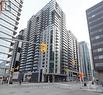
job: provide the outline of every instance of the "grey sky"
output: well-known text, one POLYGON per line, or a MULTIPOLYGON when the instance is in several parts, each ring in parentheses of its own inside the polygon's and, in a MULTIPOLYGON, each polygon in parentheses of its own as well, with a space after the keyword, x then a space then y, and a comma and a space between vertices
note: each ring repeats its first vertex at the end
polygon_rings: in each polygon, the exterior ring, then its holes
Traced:
MULTIPOLYGON (((87 42, 89 42, 89 37, 86 18, 86 12, 85 14, 86 9, 90 8, 92 6, 101 1, 102 0, 56 0, 60 6, 61 8, 64 12, 66 16, 66 23, 67 29, 72 31, 75 36, 77 37, 78 41, 83 41, 83 40, 87 42)), ((41 8, 47 4, 50 0, 24 0, 24 3, 22 11, 21 18, 18 31, 26 27, 27 26, 27 22, 32 15, 37 13, 41 8)))

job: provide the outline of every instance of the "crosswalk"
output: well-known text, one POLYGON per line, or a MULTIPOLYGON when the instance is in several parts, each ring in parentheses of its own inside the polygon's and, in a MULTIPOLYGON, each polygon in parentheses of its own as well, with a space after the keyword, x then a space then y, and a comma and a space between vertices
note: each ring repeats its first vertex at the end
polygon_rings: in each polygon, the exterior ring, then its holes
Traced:
POLYGON ((73 90, 71 91, 76 90, 83 90, 91 91, 95 92, 93 91, 97 92, 95 91, 100 92, 101 92, 101 90, 96 88, 94 88, 92 89, 87 86, 87 87, 82 86, 81 88, 81 84, 73 84, 59 83, 24 83, 20 85, 18 84, 6 85, 0 86, 2 87, 13 88, 17 89, 15 88, 30 88, 43 89, 48 89, 53 88, 60 89, 64 89, 73 90))
POLYGON ((58 88, 71 89, 72 87, 72 86, 68 84, 56 83, 29 83, 25 84, 20 84, 22 85, 17 84, 7 85, 1 86, 3 87, 16 88, 30 88, 31 87, 40 89, 38 88, 45 88, 43 89, 48 88, 58 88))
POLYGON ((18 88, 18 87, 21 88, 19 87, 24 88, 31 88, 29 87, 34 88, 39 88, 37 89, 41 88, 45 88, 43 89, 48 88, 55 88, 55 86, 53 85, 25 85, 21 84, 23 85, 16 85, 11 87, 18 88))
POLYGON ((85 91, 89 94, 83 93, 85 92, 83 91, 79 88, 80 86, 79 84, 75 84, 67 83, 68 84, 64 83, 24 83, 20 85, 19 84, 5 85, 0 86, 0 95, 80 95, 81 92, 81 95, 93 95, 97 95, 99 94, 95 94, 92 92, 85 91), (89 93, 92 93, 92 94, 89 93))
POLYGON ((73 90, 78 89, 78 86, 77 85, 73 85, 60 83, 40 83, 42 84, 36 83, 37 84, 33 83, 29 83, 27 84, 23 84, 19 85, 19 84, 10 85, 9 87, 13 88, 11 87, 16 88, 33 88, 42 89, 40 88, 45 89, 53 88, 64 89, 69 89, 73 90))

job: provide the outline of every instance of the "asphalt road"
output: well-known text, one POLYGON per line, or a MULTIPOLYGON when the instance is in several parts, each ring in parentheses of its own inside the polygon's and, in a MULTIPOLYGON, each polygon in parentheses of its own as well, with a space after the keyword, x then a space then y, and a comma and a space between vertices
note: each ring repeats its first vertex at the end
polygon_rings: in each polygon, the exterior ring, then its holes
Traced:
POLYGON ((0 86, 0 95, 103 95, 102 93, 98 93, 90 91, 87 91, 80 89, 79 84, 75 85, 71 85, 71 84, 66 85, 62 83, 63 84, 59 83, 53 83, 55 84, 49 83, 38 83, 34 84, 26 84, 18 85, 20 84, 6 85, 0 86))

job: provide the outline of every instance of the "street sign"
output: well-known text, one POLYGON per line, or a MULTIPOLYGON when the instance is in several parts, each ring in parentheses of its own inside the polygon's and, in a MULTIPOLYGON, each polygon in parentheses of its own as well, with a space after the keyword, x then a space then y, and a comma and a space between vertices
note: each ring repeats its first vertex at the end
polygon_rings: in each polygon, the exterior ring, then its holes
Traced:
POLYGON ((14 72, 13 75, 12 79, 18 79, 19 73, 20 72, 14 72))
POLYGON ((40 51, 41 53, 45 53, 47 50, 47 43, 46 45, 43 41, 40 45, 40 51))

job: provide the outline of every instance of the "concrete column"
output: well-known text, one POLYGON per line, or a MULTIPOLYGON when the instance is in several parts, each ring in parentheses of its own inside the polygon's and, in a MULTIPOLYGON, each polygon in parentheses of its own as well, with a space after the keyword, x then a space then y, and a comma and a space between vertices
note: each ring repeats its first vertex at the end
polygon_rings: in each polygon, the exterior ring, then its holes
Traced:
POLYGON ((42 70, 42 82, 44 82, 44 75, 42 70))
POLYGON ((48 84, 50 81, 49 80, 49 76, 47 76, 48 80, 48 84))
POLYGON ((53 82, 55 82, 55 77, 56 76, 52 75, 53 82))

